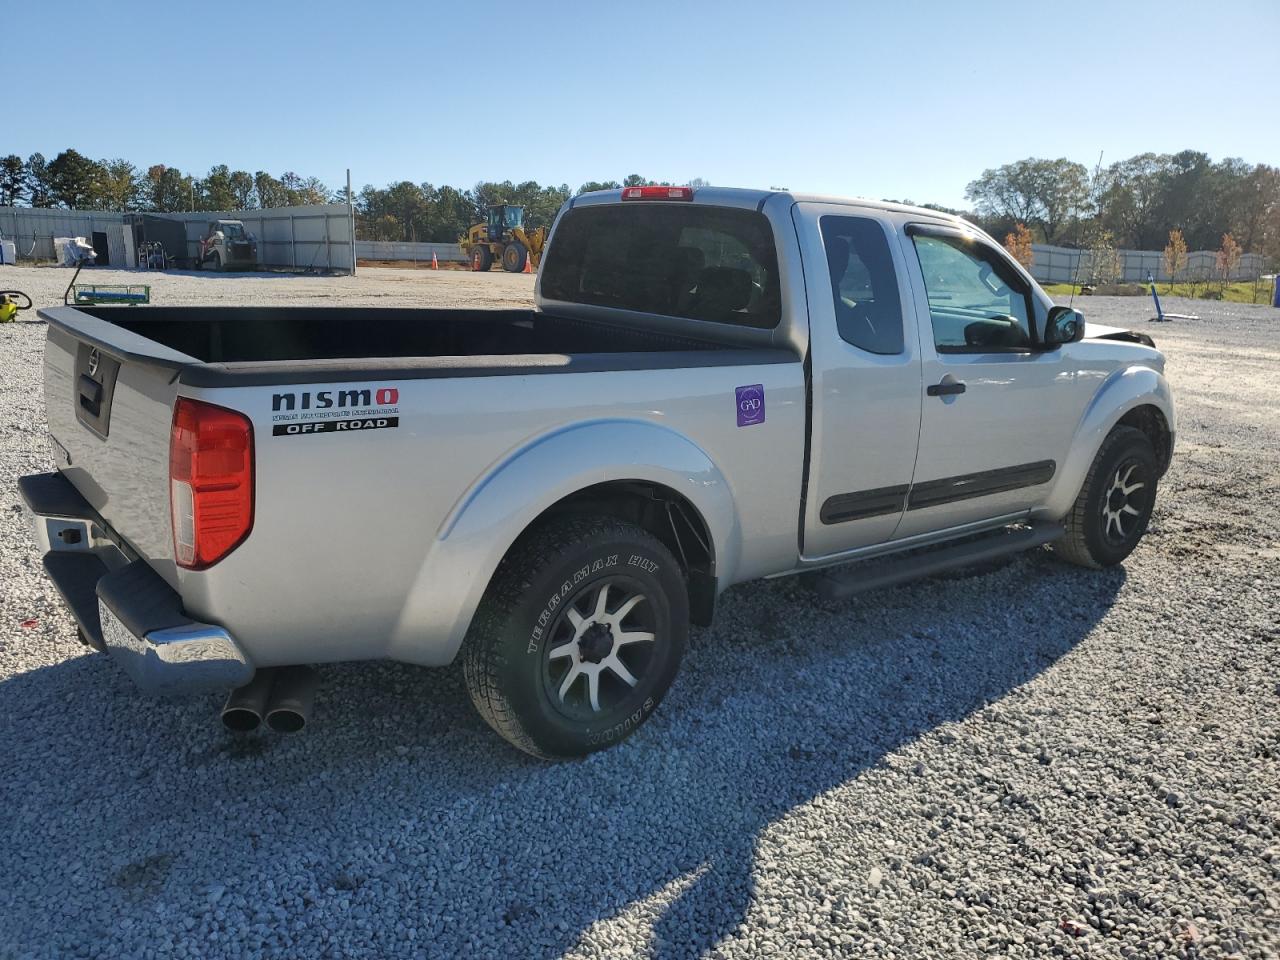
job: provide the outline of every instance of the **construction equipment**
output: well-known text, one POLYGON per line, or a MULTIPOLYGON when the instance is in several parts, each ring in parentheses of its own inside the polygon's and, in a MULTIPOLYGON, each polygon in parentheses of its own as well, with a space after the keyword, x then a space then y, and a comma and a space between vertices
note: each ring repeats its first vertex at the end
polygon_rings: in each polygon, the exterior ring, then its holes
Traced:
POLYGON ((528 232, 523 224, 524 206, 509 204, 495 204, 488 208, 487 221, 471 225, 467 234, 459 240, 460 249, 469 259, 474 271, 488 271, 497 259, 505 271, 513 273, 524 272, 529 261, 537 267, 546 242, 547 230, 544 226, 528 232))
POLYGON ((209 222, 205 236, 199 240, 195 269, 210 267, 215 270, 233 269, 252 270, 258 267, 258 246, 255 235, 246 232, 242 220, 216 220, 209 222))

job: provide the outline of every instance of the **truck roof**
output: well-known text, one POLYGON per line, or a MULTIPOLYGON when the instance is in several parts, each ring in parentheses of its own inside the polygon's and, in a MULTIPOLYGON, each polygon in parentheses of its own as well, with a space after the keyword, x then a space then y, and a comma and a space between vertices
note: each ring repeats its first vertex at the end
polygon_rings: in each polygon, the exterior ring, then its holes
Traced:
MULTIPOLYGON (((789 190, 770 190, 707 186, 694 188, 694 202, 746 208, 758 208, 766 199, 776 196, 787 197, 796 202, 823 202, 866 207, 946 222, 971 230, 979 230, 976 226, 959 216, 935 209, 888 201, 854 197, 845 197, 797 192, 789 190)), ((621 202, 622 187, 609 190, 597 191, 582 194, 568 201, 571 206, 621 202)))

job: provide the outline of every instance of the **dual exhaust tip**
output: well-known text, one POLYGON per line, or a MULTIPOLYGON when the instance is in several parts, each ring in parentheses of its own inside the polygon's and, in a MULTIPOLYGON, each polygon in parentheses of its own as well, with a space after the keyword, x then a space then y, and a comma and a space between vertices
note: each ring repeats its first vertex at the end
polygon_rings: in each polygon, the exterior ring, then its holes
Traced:
POLYGON ((264 721, 271 730, 281 733, 297 733, 304 729, 310 718, 318 682, 318 673, 309 666, 290 666, 288 667, 259 669, 249 683, 232 691, 222 709, 221 718, 225 727, 232 732, 248 733, 256 730, 264 721))

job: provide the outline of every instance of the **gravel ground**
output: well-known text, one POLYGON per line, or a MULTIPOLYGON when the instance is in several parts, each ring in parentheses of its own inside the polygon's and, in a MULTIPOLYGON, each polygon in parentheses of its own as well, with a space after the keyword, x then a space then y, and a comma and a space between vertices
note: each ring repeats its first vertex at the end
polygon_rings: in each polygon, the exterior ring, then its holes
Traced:
MULTIPOLYGON (((468 271, 361 267, 357 276, 324 276, 278 273, 148 272, 87 268, 81 272, 77 283, 120 284, 149 283, 152 288, 152 303, 160 305, 195 304, 373 306, 399 307, 424 305, 498 307, 529 304, 535 276, 494 271, 478 275, 468 271)), ((57 267, 0 267, 0 287, 21 289, 31 296, 36 308, 61 304, 73 270, 57 267)), ((34 321, 34 310, 19 315, 34 321)))
MULTIPOLYGON (((727 594, 715 629, 695 631, 680 679, 659 714, 628 744, 580 763, 542 764, 509 749, 471 711, 458 672, 372 663, 324 668, 316 721, 304 736, 231 739, 217 725, 218 696, 171 702, 142 700, 106 658, 84 653, 31 548, 12 485, 19 474, 50 468, 43 437, 40 325, 0 329, 0 957, 793 956, 968 957, 1277 957, 1280 945, 1280 691, 1278 683, 1280 548, 1280 311, 1222 304, 1170 302, 1204 320, 1147 327, 1147 301, 1096 298, 1083 304, 1098 321, 1142 325, 1165 349, 1181 408, 1178 449, 1148 536, 1123 568, 1095 574, 1057 564, 1045 550, 972 575, 954 575, 839 603, 818 602, 791 580, 748 585, 727 594)), ((155 286, 164 303, 228 297, 355 302, 520 302, 530 278, 370 271, 353 280, 163 276, 155 286)), ((58 281, 29 287, 56 301, 62 277, 58 281)))

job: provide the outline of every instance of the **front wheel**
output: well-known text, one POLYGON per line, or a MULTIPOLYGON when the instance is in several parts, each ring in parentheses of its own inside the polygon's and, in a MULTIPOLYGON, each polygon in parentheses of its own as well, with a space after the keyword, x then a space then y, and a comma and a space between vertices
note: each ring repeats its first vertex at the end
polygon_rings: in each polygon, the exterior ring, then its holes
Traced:
POLYGON ((506 272, 515 273, 523 272, 529 256, 527 248, 519 242, 513 242, 506 245, 502 254, 502 260, 503 268, 506 272))
POLYGON ((1117 427, 1107 436, 1097 454, 1071 512, 1064 519, 1065 535, 1054 544, 1054 552, 1068 562, 1097 569, 1119 564, 1132 552, 1147 529, 1155 501, 1158 473, 1156 457, 1150 439, 1141 431, 1132 427, 1117 427))
POLYGON ((481 716, 503 737, 523 751, 542 757, 577 757, 614 744, 632 734, 651 714, 670 687, 682 658, 688 630, 688 601, 684 573, 670 552, 642 527, 607 517, 580 517, 552 521, 522 538, 499 565, 464 642, 464 674, 471 698, 481 716))

